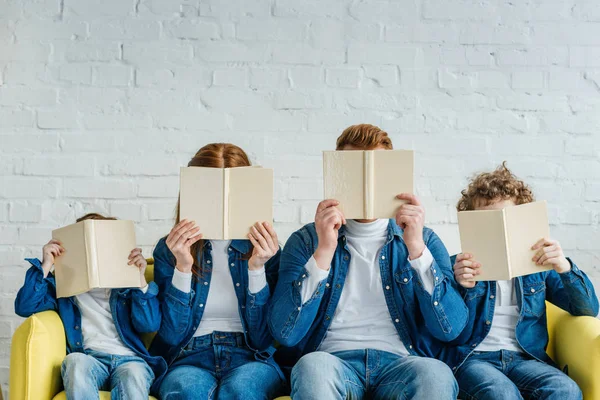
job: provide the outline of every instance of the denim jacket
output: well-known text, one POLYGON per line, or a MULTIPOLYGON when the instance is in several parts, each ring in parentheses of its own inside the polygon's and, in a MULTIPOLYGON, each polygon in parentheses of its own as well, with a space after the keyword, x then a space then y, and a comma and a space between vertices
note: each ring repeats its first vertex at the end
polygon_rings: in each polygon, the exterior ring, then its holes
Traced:
MULTIPOLYGON (((430 269, 434 276, 434 288, 431 296, 425 289, 418 274, 408 262, 408 250, 403 239, 403 231, 390 219, 386 243, 382 249, 379 264, 381 272, 382 286, 388 309, 399 336, 410 354, 424 356, 434 356, 445 342, 455 339, 463 329, 468 319, 468 312, 455 282, 447 251, 438 236, 429 227, 423 230, 423 240, 435 259, 430 269)), ((350 260, 350 253, 347 246, 344 226, 339 231, 338 242, 328 278, 319 283, 312 297, 303 305, 301 298, 301 286, 310 273, 304 267, 317 248, 318 240, 314 223, 310 223, 294 233, 287 241, 282 256, 279 279, 270 308, 269 323, 275 339, 287 348, 278 353, 285 357, 281 362, 290 365, 304 354, 317 350, 324 338, 331 323, 342 292, 350 260)))
MULTIPOLYGON (((167 363, 160 357, 151 357, 139 334, 155 332, 160 327, 161 315, 157 297, 158 287, 155 283, 150 282, 146 294, 137 289, 118 289, 112 290, 109 302, 114 323, 123 343, 149 364, 158 380, 166 373, 167 363)), ((25 259, 33 266, 27 271, 23 287, 19 290, 15 302, 15 313, 22 317, 28 317, 35 313, 51 310, 57 311, 64 325, 68 353, 77 352, 84 352, 81 325, 81 315, 74 296, 66 298, 57 298, 55 279, 51 273, 44 279, 44 273, 39 259, 25 259)))
MULTIPOLYGON (((584 272, 569 259, 571 266, 570 272, 560 274, 552 270, 515 278, 515 286, 519 311, 519 317, 516 328, 516 338, 519 345, 528 355, 536 359, 554 365, 545 350, 548 342, 546 311, 546 300, 575 316, 596 316, 599 311, 599 304, 592 284, 584 272)), ((469 311, 469 320, 467 326, 459 337, 443 350, 441 357, 455 372, 484 339, 490 331, 495 307, 497 285, 495 281, 479 281, 472 289, 460 288, 461 292, 469 311)), ((456 256, 452 256, 451 263, 454 264, 456 256)))
MULTIPOLYGON (((182 350, 192 339, 201 321, 208 296, 211 278, 212 246, 210 241, 204 241, 202 261, 202 277, 192 279, 191 291, 187 293, 181 291, 172 285, 172 279, 176 263, 176 259, 166 244, 165 237, 158 242, 154 252, 154 278, 160 289, 159 295, 163 316, 161 326, 150 348, 150 353, 165 357, 169 365, 178 357, 182 350)), ((275 351, 273 340, 267 325, 267 306, 277 279, 280 251, 265 264, 268 285, 255 295, 248 291, 248 261, 241 258, 251 249, 249 240, 232 240, 228 251, 235 291, 246 343, 250 349, 254 351, 256 360, 269 363, 279 369, 272 356, 275 351)))

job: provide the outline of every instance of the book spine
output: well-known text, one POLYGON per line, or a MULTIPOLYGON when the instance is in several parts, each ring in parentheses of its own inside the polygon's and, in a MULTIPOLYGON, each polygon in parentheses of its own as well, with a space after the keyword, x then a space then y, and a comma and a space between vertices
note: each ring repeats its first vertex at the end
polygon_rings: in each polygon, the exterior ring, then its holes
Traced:
POLYGON ((507 256, 507 260, 509 276, 511 279, 513 278, 512 265, 510 257, 509 245, 508 236, 508 232, 506 220, 506 213, 504 209, 502 211, 503 228, 504 238, 504 243, 505 251, 507 256))
POLYGON ((223 184, 223 226, 222 230, 223 234, 223 240, 229 240, 229 191, 230 173, 230 169, 224 169, 223 184))
POLYGON ((85 249, 87 261, 88 279, 89 289, 95 288, 100 286, 97 251, 97 247, 94 221, 84 221, 84 233, 85 249))
POLYGON ((364 173, 364 186, 363 190, 364 202, 364 211, 363 209, 364 218, 369 219, 374 219, 374 159, 375 153, 372 151, 365 151, 364 154, 363 165, 364 173))

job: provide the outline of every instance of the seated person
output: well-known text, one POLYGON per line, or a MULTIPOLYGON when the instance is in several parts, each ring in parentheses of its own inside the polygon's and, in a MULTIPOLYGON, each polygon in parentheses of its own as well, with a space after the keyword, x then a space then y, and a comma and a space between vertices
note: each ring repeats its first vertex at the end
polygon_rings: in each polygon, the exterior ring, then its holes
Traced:
MULTIPOLYGON (((56 257, 66 251, 57 240, 50 240, 43 248, 43 259, 27 259, 32 265, 26 274, 24 285, 18 292, 15 302, 15 311, 19 316, 28 317, 35 313, 50 310, 57 311, 64 325, 68 354, 62 364, 61 373, 66 394, 69 400, 99 399, 99 390, 109 390, 113 400, 125 399, 129 400, 148 399, 149 392, 155 378, 164 374, 167 368, 166 362, 161 357, 151 357, 138 334, 158 331, 161 320, 157 296, 158 288, 154 282, 147 284, 144 275, 146 262, 139 248, 133 249, 129 256, 129 264, 139 267, 142 284, 142 289, 93 289, 85 293, 66 298, 57 298, 55 279, 51 271, 56 257)), ((111 220, 116 219, 93 213, 79 218, 77 222, 90 219, 111 220)))
MULTIPOLYGON (((459 385, 461 399, 582 399, 582 394, 576 383, 556 367, 545 351, 548 341, 545 299, 575 316, 596 316, 598 312, 598 302, 593 286, 585 273, 578 268, 573 261, 565 257, 559 241, 543 237, 536 243, 531 243, 532 250, 536 250, 533 260, 540 266, 550 265, 554 269, 515 278, 509 281, 473 281, 484 267, 470 254, 460 254, 453 258, 455 278, 462 287, 463 295, 469 311, 469 324, 454 343, 458 344, 445 350, 443 358, 453 370, 459 385)), ((458 211, 479 210, 493 210, 533 202, 533 193, 525 183, 516 178, 504 164, 494 171, 477 175, 463 192, 457 207, 458 211)))

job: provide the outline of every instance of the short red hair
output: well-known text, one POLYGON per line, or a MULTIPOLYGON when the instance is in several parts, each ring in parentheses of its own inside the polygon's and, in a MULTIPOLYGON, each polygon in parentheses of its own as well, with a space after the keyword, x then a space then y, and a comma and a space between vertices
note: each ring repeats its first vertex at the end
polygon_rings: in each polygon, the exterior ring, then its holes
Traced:
POLYGON ((336 150, 342 150, 345 146, 349 145, 366 150, 371 150, 381 146, 387 150, 393 149, 392 142, 387 133, 376 126, 368 124, 358 124, 346 128, 338 138, 336 144, 336 150))

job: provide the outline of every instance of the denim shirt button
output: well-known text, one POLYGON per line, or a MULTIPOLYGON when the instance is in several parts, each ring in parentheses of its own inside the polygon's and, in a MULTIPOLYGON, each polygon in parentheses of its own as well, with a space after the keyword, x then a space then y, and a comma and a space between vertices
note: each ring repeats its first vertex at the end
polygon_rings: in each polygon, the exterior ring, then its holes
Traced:
POLYGON ((473 348, 477 347, 477 343, 475 343, 473 344, 472 345, 473 348))
POLYGON ((437 282, 439 279, 439 277, 436 276, 435 279, 437 282))
POLYGON ((349 258, 348 256, 344 256, 344 260, 346 261, 350 259, 349 258))
POLYGON ((240 286, 240 283, 237 283, 235 284, 237 288, 238 287, 240 286))
POLYGON ((494 299, 496 297, 494 295, 490 295, 490 299, 494 299))
POLYGON ((204 307, 204 304, 199 304, 199 307, 202 308, 204 307))
POLYGON ((405 282, 408 282, 408 278, 405 278, 404 277, 403 282, 407 283, 405 282))
POLYGON ((324 285, 328 288, 331 286, 329 285, 331 284, 327 283, 324 285))
POLYGON ((76 345, 79 346, 82 344, 80 342, 76 342, 76 345))
POLYGON ((395 322, 398 323, 401 321, 399 319, 395 319, 395 322))
POLYGON ((535 293, 535 289, 533 288, 531 288, 531 293, 535 293))
POLYGON ((327 319, 325 320, 327 320, 331 319, 330 318, 329 314, 328 316, 327 314, 325 318, 327 319))
POLYGON ((79 326, 75 326, 74 328, 75 330, 79 330, 79 326))
POLYGON ((233 263, 231 263, 230 266, 233 267, 236 265, 233 263))
POLYGON ((300 311, 301 311, 301 307, 297 307, 297 310, 300 311))
POLYGON ((301 286, 302 282, 298 282, 298 286, 301 286))
POLYGON ((228 251, 231 252, 232 250, 231 246, 230 248, 229 246, 228 251))
POLYGON ((439 303, 436 301, 435 300, 433 304, 435 305, 433 306, 438 306, 439 303))
POLYGON ((486 325, 491 325, 491 321, 488 320, 484 323, 486 323, 486 325))
POLYGON ((409 345, 409 349, 412 349, 414 347, 411 345, 409 345))
POLYGON ((206 262, 207 264, 211 264, 211 260, 207 260, 206 262))
POLYGON ((390 290, 390 286, 386 286, 385 288, 386 290, 390 290))
POLYGON ((208 285, 208 281, 207 283, 205 280, 204 285, 208 285))
POLYGON ((304 274, 303 273, 302 278, 306 278, 306 274, 304 274))
POLYGON ((383 260, 385 260, 385 256, 382 255, 381 258, 383 260))

